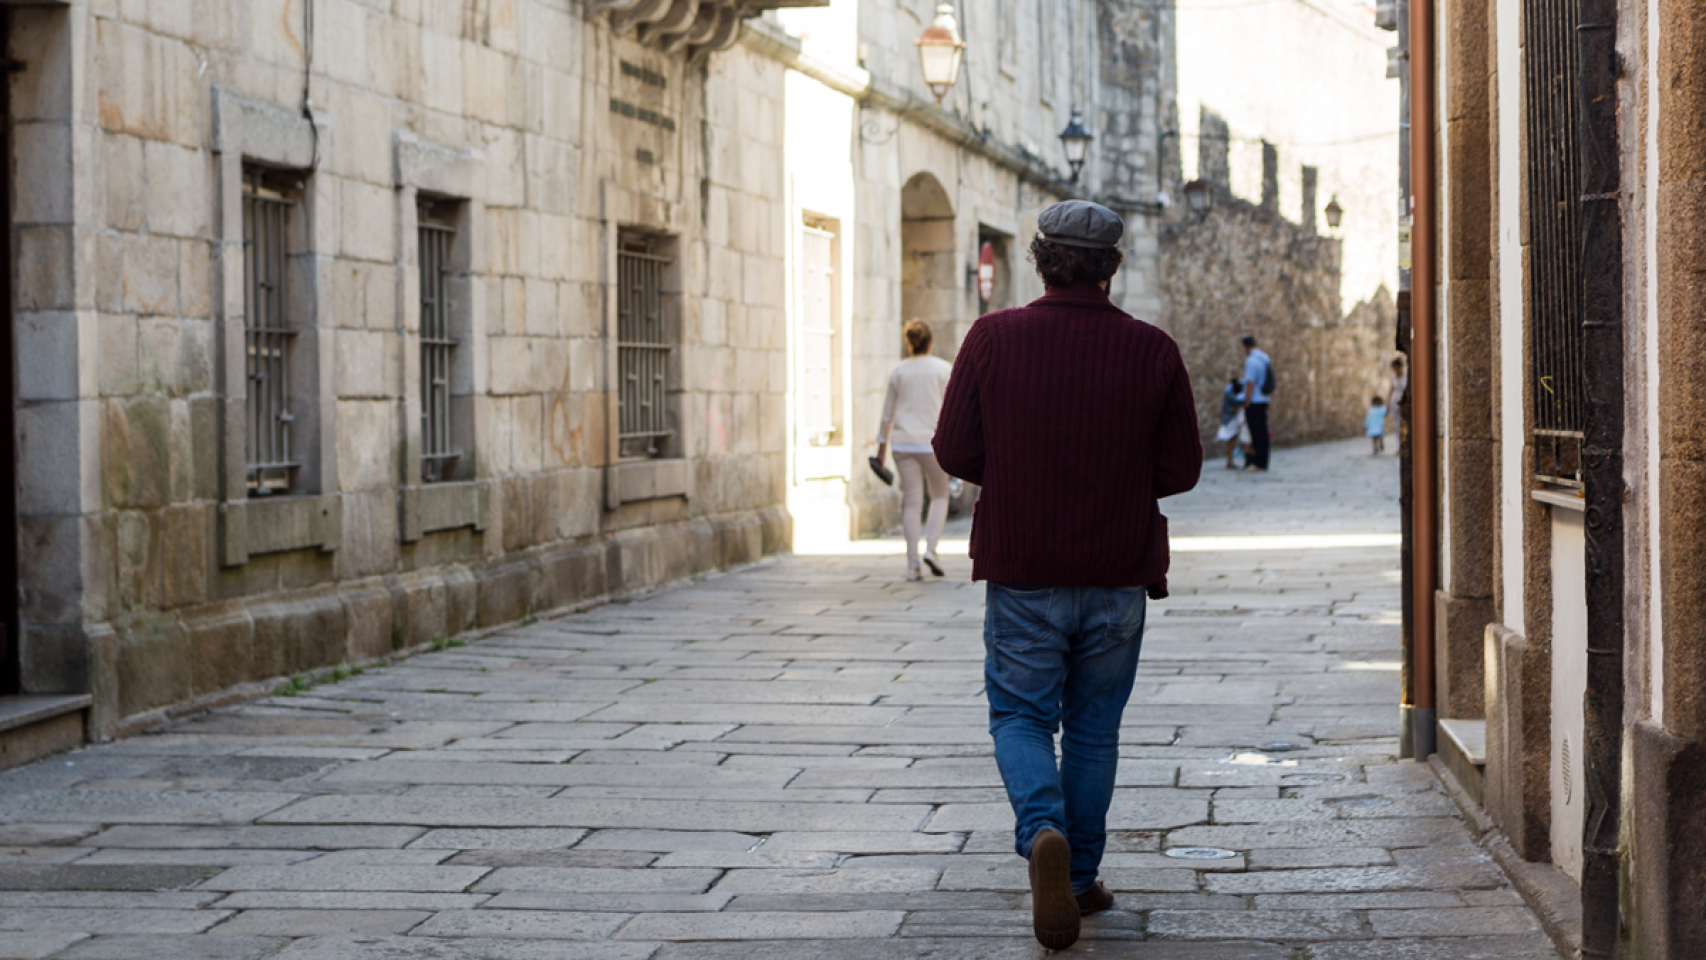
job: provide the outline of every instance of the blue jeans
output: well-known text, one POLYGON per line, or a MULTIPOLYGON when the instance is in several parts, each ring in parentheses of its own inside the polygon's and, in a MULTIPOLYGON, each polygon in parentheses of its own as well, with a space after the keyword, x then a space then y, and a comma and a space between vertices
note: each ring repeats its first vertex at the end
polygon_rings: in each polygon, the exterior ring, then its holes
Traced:
POLYGON ((1016 851, 1028 859, 1033 838, 1045 826, 1059 830, 1070 843, 1073 893, 1082 893, 1094 885, 1106 843, 1106 816, 1115 785, 1121 717, 1133 687, 1146 611, 1145 589, 1031 587, 993 583, 987 585, 985 632, 985 676, 995 754, 1016 819, 1016 851), (1057 766, 1053 735, 1062 728, 1060 762, 1057 766))

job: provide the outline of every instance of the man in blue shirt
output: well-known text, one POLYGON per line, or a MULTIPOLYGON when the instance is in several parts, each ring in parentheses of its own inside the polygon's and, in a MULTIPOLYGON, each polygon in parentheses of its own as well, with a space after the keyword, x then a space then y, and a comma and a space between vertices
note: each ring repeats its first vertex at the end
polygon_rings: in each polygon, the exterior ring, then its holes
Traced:
POLYGON ((1247 425, 1251 435, 1253 449, 1244 470, 1252 472, 1266 472, 1269 464, 1270 435, 1268 425, 1268 413, 1270 398, 1264 387, 1270 387, 1272 363, 1267 354, 1258 348, 1256 338, 1246 335, 1242 340, 1247 356, 1244 369, 1244 407, 1247 425))

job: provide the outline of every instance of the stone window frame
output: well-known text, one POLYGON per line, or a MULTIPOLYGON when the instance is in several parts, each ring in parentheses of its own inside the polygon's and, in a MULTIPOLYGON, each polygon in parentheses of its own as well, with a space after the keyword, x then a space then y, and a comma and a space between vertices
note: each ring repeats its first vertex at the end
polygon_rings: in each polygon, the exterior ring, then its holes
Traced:
MULTIPOLYGON (((677 415, 678 430, 673 456, 647 460, 622 460, 620 454, 618 274, 618 251, 624 234, 641 233, 672 238, 676 245, 676 280, 672 296, 679 316, 685 319, 686 290, 692 288, 689 280, 690 242, 682 204, 635 193, 607 179, 600 183, 601 257, 601 281, 604 328, 605 482, 605 508, 614 511, 626 503, 674 497, 692 499, 692 475, 688 452, 693 449, 687 418, 677 415)), ((687 345, 683 336, 675 366, 684 369, 682 359, 687 345)))
POLYGON ((217 557, 223 567, 241 566, 252 556, 301 549, 336 550, 342 535, 342 499, 333 492, 337 486, 336 400, 331 376, 334 334, 323 322, 332 315, 329 284, 320 282, 321 263, 334 248, 333 225, 319 218, 324 192, 336 188, 333 180, 315 175, 318 159, 330 153, 331 123, 323 114, 309 118, 280 107, 247 99, 216 85, 212 92, 215 179, 216 351, 215 373, 220 405, 217 557), (313 389, 298 392, 308 416, 302 446, 301 493, 250 499, 247 488, 246 439, 247 379, 244 322, 243 186, 246 169, 259 166, 302 173, 301 224, 291 230, 302 238, 302 248, 292 255, 293 309, 300 331, 294 357, 301 382, 313 389))
POLYGON ((828 296, 831 314, 830 397, 832 438, 828 443, 812 444, 800 434, 801 426, 796 420, 790 428, 795 448, 795 473, 801 480, 845 476, 850 440, 848 359, 850 351, 849 320, 844 305, 845 285, 848 281, 843 269, 845 233, 842 219, 806 208, 801 210, 795 224, 797 249, 794 259, 794 304, 789 313, 791 353, 789 360, 790 374, 798 384, 804 382, 803 359, 797 352, 804 349, 806 338, 801 326, 805 321, 807 289, 804 273, 809 267, 805 239, 814 231, 829 236, 830 289, 828 296))
POLYGON ((296 171, 278 172, 264 166, 244 165, 243 174, 245 272, 244 287, 245 350, 250 366, 245 382, 249 416, 246 422, 248 498, 299 495, 302 466, 291 451, 294 423, 300 404, 297 399, 301 371, 292 364, 299 347, 300 290, 291 261, 303 249, 303 222, 296 171))
POLYGON ((636 295, 628 305, 625 322, 619 322, 617 348, 620 423, 618 457, 623 463, 681 457, 678 402, 682 374, 681 323, 679 290, 680 264, 679 237, 625 228, 619 234, 617 298, 619 321, 623 318, 624 293, 636 295), (656 308, 654 323, 646 320, 647 304, 656 308), (630 385, 635 392, 623 396, 630 385), (660 401, 653 406, 646 398, 660 401))
POLYGON ((480 408, 487 393, 487 346, 484 328, 484 285, 478 281, 485 271, 482 223, 485 219, 483 152, 473 149, 456 149, 429 141, 402 129, 393 134, 393 186, 397 195, 398 237, 397 270, 398 336, 402 342, 403 472, 399 498, 401 541, 416 542, 429 533, 472 526, 477 531, 486 529, 490 513, 490 485, 480 458, 487 419, 480 408), (455 478, 428 483, 423 480, 420 363, 419 245, 420 207, 424 200, 455 204, 456 236, 450 255, 460 293, 450 323, 460 342, 454 360, 452 395, 460 399, 462 455, 455 478))

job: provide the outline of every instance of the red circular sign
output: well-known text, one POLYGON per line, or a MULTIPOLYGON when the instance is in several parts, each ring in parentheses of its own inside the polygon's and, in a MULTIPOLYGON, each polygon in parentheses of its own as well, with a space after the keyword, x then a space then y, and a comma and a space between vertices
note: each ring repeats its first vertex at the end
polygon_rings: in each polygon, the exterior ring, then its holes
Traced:
POLYGON ((995 255, 992 243, 984 241, 980 250, 978 272, 978 287, 980 298, 984 303, 988 303, 992 298, 994 292, 995 262, 995 255))

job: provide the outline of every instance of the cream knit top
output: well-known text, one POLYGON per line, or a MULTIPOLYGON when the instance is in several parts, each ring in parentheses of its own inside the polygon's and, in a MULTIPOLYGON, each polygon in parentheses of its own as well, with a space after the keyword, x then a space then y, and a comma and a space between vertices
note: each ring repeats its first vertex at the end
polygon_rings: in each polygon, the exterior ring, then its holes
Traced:
POLYGON ((879 443, 890 442, 895 453, 929 453, 952 367, 948 362, 933 356, 925 355, 908 358, 895 367, 889 379, 882 418, 877 439, 879 443))

